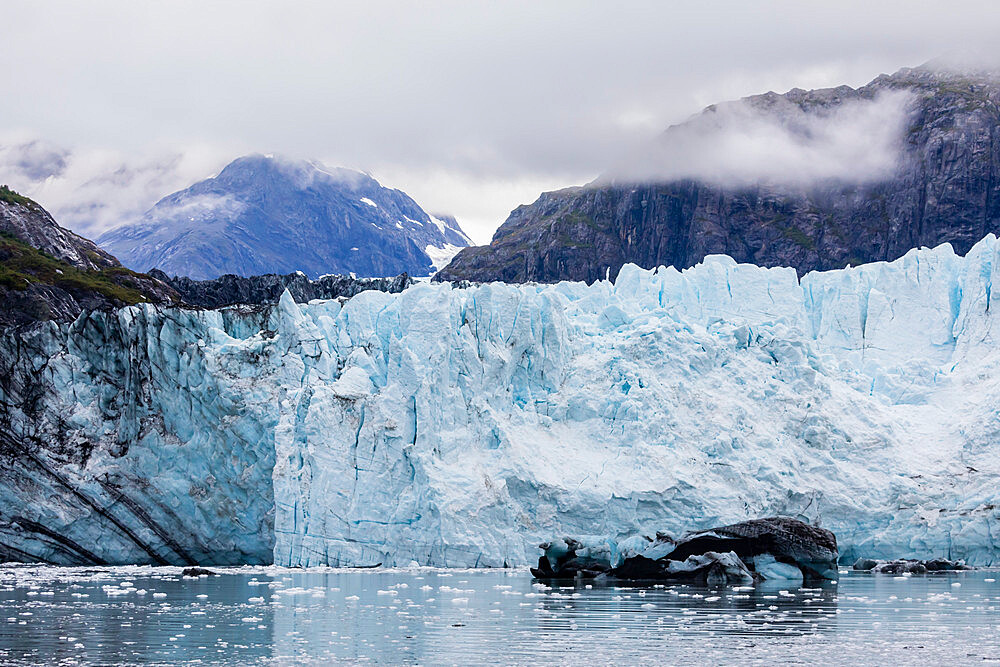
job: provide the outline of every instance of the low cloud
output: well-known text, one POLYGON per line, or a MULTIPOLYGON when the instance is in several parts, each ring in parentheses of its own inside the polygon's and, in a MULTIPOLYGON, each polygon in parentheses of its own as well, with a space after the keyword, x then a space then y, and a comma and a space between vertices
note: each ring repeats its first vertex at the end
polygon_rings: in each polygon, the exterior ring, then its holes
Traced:
POLYGON ((104 149, 74 149, 55 145, 40 139, 21 136, 0 137, 0 179, 18 192, 33 198, 49 210, 60 224, 91 238, 138 217, 162 197, 210 175, 225 163, 225 157, 220 152, 197 146, 174 150, 153 151, 137 156, 104 149))
POLYGON ((231 219, 236 217, 246 208, 245 204, 228 195, 203 194, 185 198, 176 202, 169 200, 155 208, 149 222, 154 225, 163 221, 168 221, 174 224, 179 220, 185 220, 192 223, 203 223, 208 220, 231 219))
POLYGON ((796 186, 831 180, 855 183, 877 180, 891 175, 899 163, 911 99, 908 93, 892 91, 870 98, 858 98, 852 89, 829 91, 825 102, 806 109, 786 97, 770 94, 713 106, 686 122, 669 128, 655 143, 632 154, 597 182, 660 182, 691 178, 729 186, 737 186, 760 182, 796 186))
POLYGON ((366 184, 368 175, 360 171, 342 167, 331 167, 317 160, 296 160, 282 156, 272 157, 281 168, 295 183, 297 188, 302 189, 313 187, 318 178, 323 180, 346 184, 354 190, 366 184))

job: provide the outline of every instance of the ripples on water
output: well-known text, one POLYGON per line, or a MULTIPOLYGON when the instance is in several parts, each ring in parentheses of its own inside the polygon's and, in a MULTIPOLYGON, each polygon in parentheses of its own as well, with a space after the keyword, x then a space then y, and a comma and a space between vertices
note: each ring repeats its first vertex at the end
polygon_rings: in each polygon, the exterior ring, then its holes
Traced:
POLYGON ((533 581, 525 570, 293 570, 277 568, 217 569, 223 576, 182 579, 179 568, 68 568, 0 565, 0 664, 161 663, 240 664, 362 662, 401 664, 565 663, 670 664, 915 664, 1000 662, 1000 573, 980 571, 905 578, 843 571, 839 582, 817 587, 724 587, 589 585, 547 587, 533 581))

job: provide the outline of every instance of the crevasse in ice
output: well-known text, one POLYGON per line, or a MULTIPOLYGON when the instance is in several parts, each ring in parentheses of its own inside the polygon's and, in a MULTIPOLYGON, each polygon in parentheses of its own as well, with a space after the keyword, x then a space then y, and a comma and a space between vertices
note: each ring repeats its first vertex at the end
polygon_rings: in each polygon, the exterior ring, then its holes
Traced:
MULTIPOLYGON (((485 285, 463 289, 421 283, 398 295, 367 291, 349 300, 295 304, 287 294, 271 312, 158 310, 144 305, 86 321, 37 333, 40 376, 48 387, 40 430, 55 433, 55 414, 74 439, 98 442, 85 465, 64 464, 62 473, 100 505, 106 503, 168 561, 180 559, 147 523, 123 512, 98 480, 111 478, 160 525, 178 524, 177 537, 197 561, 272 559, 282 565, 428 564, 442 566, 517 566, 537 559, 537 544, 556 536, 615 536, 680 532, 781 513, 815 522, 837 533, 843 557, 960 557, 975 565, 1000 564, 996 534, 1000 534, 1000 368, 990 289, 1000 266, 1000 244, 990 235, 962 259, 949 246, 911 251, 901 260, 797 277, 792 269, 754 267, 718 255, 689 270, 623 268, 615 284, 485 285), (98 398, 106 381, 92 370, 111 355, 121 367, 155 357, 139 381, 137 408, 98 398), (124 430, 132 442, 123 456, 110 453, 124 430)), ((19 511, 109 561, 148 560, 148 552, 72 500, 52 482, 0 489, 2 517, 19 511)), ((54 559, 51 545, 29 531, 0 528, 1 542, 54 559)))

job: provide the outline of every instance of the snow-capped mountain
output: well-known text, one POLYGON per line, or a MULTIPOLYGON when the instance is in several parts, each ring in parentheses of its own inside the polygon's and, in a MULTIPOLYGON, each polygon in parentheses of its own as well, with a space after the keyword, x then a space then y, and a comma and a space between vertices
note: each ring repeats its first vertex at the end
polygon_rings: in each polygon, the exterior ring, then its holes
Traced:
POLYGON ((332 273, 365 276, 392 276, 405 272, 415 276, 430 275, 470 242, 453 218, 430 216, 402 191, 382 187, 374 178, 353 170, 327 167, 315 162, 295 161, 263 155, 252 155, 236 159, 215 176, 161 199, 138 221, 114 229, 98 238, 98 243, 120 259, 123 264, 140 272, 156 268, 168 274, 208 280, 224 274, 253 275, 301 271, 313 278, 332 273))
POLYGON ((715 255, 689 270, 624 268, 612 282, 457 287, 422 282, 397 293, 365 291, 349 299, 296 304, 287 292, 274 307, 197 310, 141 305, 0 337, 0 402, 5 409, 0 431, 0 559, 78 563, 276 563, 281 564, 495 566, 533 563, 539 542, 558 536, 676 533, 778 514, 798 517, 835 531, 843 558, 962 557, 973 565, 1000 565, 1000 318, 990 291, 1000 280, 1000 242, 990 234, 961 258, 949 246, 911 251, 899 260, 798 277, 794 268, 762 268, 715 255))

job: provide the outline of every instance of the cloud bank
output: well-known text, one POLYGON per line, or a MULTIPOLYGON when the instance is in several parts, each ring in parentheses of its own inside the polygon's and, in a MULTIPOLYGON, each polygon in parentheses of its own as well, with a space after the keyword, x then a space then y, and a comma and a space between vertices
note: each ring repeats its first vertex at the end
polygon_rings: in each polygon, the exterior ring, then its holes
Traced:
POLYGON ((831 104, 807 110, 786 98, 775 95, 760 96, 710 107, 686 123, 671 127, 651 146, 631 155, 598 181, 660 182, 691 178, 733 187, 760 182, 796 186, 832 180, 854 183, 868 182, 890 176, 898 166, 912 98, 906 92, 890 91, 871 99, 841 99, 831 94, 831 104))
POLYGON ((41 139, 16 135, 0 136, 0 181, 38 201, 51 212, 58 222, 89 238, 95 238, 105 231, 135 219, 165 195, 185 187, 216 172, 228 159, 222 151, 193 146, 170 150, 148 151, 138 155, 107 149, 77 149, 58 146, 41 139))

